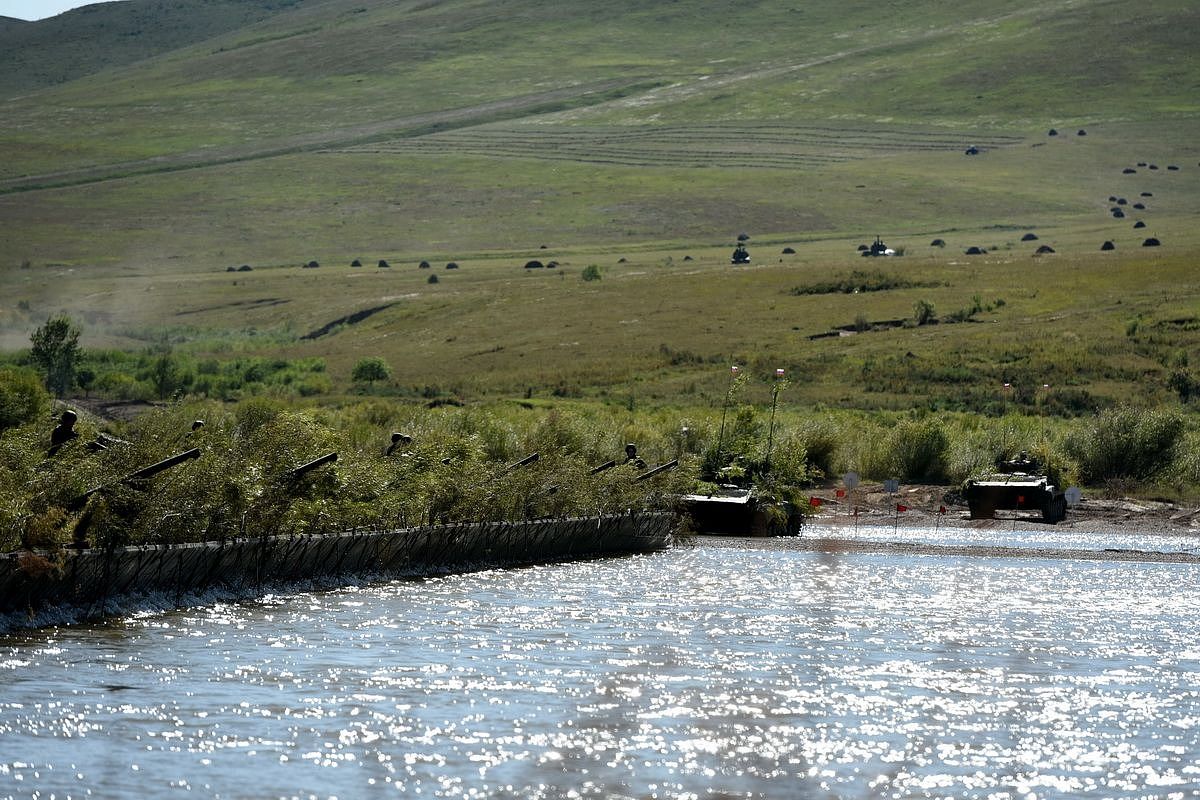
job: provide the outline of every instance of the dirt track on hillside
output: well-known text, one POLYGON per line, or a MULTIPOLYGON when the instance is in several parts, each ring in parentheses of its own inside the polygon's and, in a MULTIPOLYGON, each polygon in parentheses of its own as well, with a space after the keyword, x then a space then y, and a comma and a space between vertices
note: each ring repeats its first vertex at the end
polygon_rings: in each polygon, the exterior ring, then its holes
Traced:
POLYGON ((532 113, 541 107, 580 101, 589 95, 604 97, 605 93, 629 84, 629 80, 610 80, 582 86, 571 86, 459 108, 434 111, 302 134, 182 153, 174 153, 153 158, 25 176, 0 181, 0 193, 91 183, 134 175, 184 170, 339 147, 384 136, 410 135, 414 132, 460 127, 480 124, 520 112, 532 113))

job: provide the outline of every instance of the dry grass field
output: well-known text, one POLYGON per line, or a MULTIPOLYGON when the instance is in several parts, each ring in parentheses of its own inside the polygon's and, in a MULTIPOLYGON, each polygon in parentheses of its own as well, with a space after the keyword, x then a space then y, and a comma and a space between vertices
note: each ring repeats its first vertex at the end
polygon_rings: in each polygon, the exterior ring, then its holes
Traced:
MULTIPOLYGON (((35 326, 61 312, 80 323, 86 349, 171 352, 181 359, 323 359, 332 396, 348 391, 352 366, 363 357, 381 356, 393 370, 381 393, 485 399, 556 397, 712 407, 722 396, 727 365, 738 361, 765 380, 779 366, 796 375, 787 402, 867 409, 1041 410, 1070 416, 1122 401, 1175 403, 1169 377, 1197 360, 1196 218, 1200 203, 1195 7, 1159 0, 1134 10, 1102 2, 910 2, 881 9, 828 3, 658 4, 507 3, 502 10, 472 3, 290 2, 266 9, 231 31, 209 17, 159 56, 97 55, 105 39, 153 9, 137 0, 98 13, 63 17, 61 37, 97 37, 73 80, 47 86, 18 58, 6 84, 0 141, 0 347, 17 357, 35 326), (811 294, 817 284, 851 279, 860 270, 894 287, 878 292, 811 294), (903 256, 867 260, 855 248, 879 235, 903 256), (728 264, 735 236, 745 233, 754 260, 748 267, 728 264), (934 324, 892 324, 912 317, 920 303, 934 324), (557 266, 526 271, 531 258, 557 266)), ((27 27, 4 26, 5 43, 31 46, 27 27)), ((137 26, 141 36, 160 36, 164 18, 137 26)))

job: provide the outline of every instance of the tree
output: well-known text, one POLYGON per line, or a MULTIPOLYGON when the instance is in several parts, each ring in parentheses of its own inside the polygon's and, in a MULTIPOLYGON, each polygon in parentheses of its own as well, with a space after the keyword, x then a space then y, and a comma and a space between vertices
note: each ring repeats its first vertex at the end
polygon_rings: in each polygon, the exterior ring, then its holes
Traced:
POLYGON ((150 372, 150 380, 159 399, 164 400, 169 396, 182 387, 183 383, 181 373, 177 364, 170 352, 163 352, 152 364, 150 372))
POLYGON ((355 364, 352 373, 352 379, 356 382, 364 382, 371 384, 377 381, 389 379, 391 372, 390 367, 381 357, 368 357, 360 360, 355 364))
POLYGON ((31 361, 44 372, 47 388, 60 398, 71 388, 75 381, 76 365, 82 353, 78 343, 80 332, 66 315, 49 319, 31 335, 31 361))

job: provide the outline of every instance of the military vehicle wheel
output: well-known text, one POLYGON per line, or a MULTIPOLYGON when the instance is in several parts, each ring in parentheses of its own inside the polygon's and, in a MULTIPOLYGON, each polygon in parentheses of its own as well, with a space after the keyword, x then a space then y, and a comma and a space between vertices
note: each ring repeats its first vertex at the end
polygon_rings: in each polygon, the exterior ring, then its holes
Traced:
POLYGON ((969 515, 971 519, 989 519, 994 518, 994 507, 982 502, 976 502, 968 501, 969 515))
POLYGON ((1064 497, 1051 497, 1043 507, 1042 513, 1044 521, 1053 524, 1065 519, 1066 509, 1066 502, 1064 497))

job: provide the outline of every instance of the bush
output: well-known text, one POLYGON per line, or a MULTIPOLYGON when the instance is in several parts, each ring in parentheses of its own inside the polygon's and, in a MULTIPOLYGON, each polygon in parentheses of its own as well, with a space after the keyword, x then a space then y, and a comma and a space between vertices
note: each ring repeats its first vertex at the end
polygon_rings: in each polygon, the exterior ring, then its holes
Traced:
POLYGON ((284 409, 281 403, 264 398, 251 398, 238 404, 234 412, 237 436, 249 437, 261 427, 270 422, 284 409))
POLYGON ((807 465, 806 470, 810 478, 817 479, 834 475, 836 470, 836 460, 840 447, 838 431, 829 422, 822 420, 807 420, 798 425, 794 435, 798 442, 804 449, 807 465))
POLYGON ((36 420, 44 415, 49 404, 49 396, 43 387, 38 375, 32 370, 17 368, 0 369, 0 432, 13 427, 36 420))
POLYGON ((807 485, 812 477, 809 468, 809 456, 802 437, 796 436, 787 436, 777 438, 770 456, 769 468, 766 472, 765 486, 770 490, 774 496, 779 496, 781 487, 807 485))
POLYGON ((934 419, 921 421, 902 421, 888 433, 882 445, 881 464, 888 469, 888 476, 911 482, 940 482, 946 479, 949 448, 949 439, 934 419))
POLYGON ((599 267, 594 264, 586 267, 582 270, 581 276, 584 281, 591 281, 600 280, 602 277, 599 267))
POLYGON ((391 376, 390 366, 380 357, 366 357, 358 361, 355 365, 352 372, 352 379, 356 382, 364 382, 372 384, 377 381, 386 380, 391 376))
POLYGON ((917 326, 929 324, 936 320, 935 308, 933 303, 923 299, 917 301, 914 305, 913 314, 913 318, 917 326))
POLYGON ((121 372, 112 372, 101 376, 96 383, 97 390, 114 399, 125 401, 132 401, 136 400, 147 401, 153 398, 153 390, 149 385, 139 381, 131 375, 121 372))
POLYGON ((1077 461, 1080 481, 1092 485, 1123 479, 1146 480, 1159 474, 1174 461, 1177 446, 1184 432, 1183 419, 1175 412, 1124 406, 1103 411, 1090 428, 1067 437, 1066 450, 1077 461))
POLYGON ((1200 383, 1193 377, 1188 369, 1180 367, 1172 371, 1167 379, 1167 386, 1178 395, 1181 402, 1186 403, 1200 393, 1200 383))

